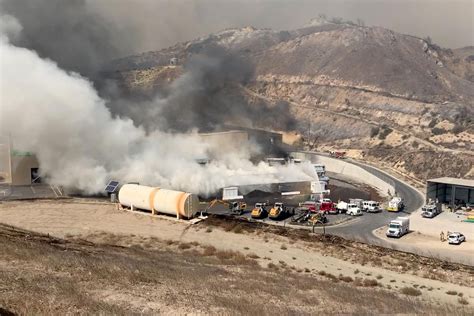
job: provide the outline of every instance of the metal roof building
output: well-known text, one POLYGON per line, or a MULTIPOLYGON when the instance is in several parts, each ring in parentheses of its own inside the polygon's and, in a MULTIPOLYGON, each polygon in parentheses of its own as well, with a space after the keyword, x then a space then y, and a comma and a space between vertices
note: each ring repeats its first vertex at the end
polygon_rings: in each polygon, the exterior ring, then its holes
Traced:
POLYGON ((455 205, 474 204, 474 180, 453 178, 447 177, 438 178, 427 180, 427 186, 426 195, 427 199, 437 200, 442 203, 446 204, 455 205))

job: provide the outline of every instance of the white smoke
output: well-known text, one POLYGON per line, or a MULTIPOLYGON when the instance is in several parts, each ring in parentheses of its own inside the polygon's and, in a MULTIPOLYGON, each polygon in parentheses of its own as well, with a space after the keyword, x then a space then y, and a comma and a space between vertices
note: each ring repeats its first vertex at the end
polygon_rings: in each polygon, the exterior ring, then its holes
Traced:
POLYGON ((249 184, 266 182, 306 180, 312 179, 312 175, 300 167, 270 167, 265 164, 254 165, 245 157, 246 149, 238 148, 240 154, 213 152, 213 147, 206 143, 194 132, 183 134, 171 134, 158 130, 148 135, 142 127, 135 127, 129 118, 112 118, 111 114, 88 80, 75 73, 62 70, 53 61, 40 58, 36 52, 14 46, 7 38, 22 28, 13 17, 2 18, 0 44, 0 134, 11 135, 15 149, 33 151, 38 157, 42 173, 51 183, 78 190, 88 194, 101 192, 109 179, 116 179, 183 190, 201 194, 209 194, 227 185, 249 184), (210 155, 216 157, 215 161, 206 166, 200 167, 195 160, 210 155))

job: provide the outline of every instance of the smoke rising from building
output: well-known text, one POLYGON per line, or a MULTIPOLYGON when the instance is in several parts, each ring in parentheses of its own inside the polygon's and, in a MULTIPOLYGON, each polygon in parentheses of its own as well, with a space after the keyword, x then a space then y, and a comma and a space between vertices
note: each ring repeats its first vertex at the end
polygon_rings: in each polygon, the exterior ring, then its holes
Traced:
POLYGON ((251 148, 239 148, 236 153, 220 152, 205 142, 193 131, 176 134, 168 133, 159 128, 147 133, 143 127, 134 125, 131 119, 112 116, 90 81, 76 73, 63 71, 54 61, 42 58, 34 51, 12 45, 6 37, 19 32, 22 26, 12 17, 3 16, 0 28, 3 32, 0 42, 1 47, 0 114, 0 133, 11 135, 16 149, 36 152, 43 173, 52 183, 79 190, 86 193, 102 192, 105 182, 111 178, 185 190, 202 194, 209 194, 224 186, 249 183, 306 180, 311 179, 311 170, 295 166, 276 168, 264 164, 254 165, 248 160, 251 148), (195 160, 207 156, 212 156, 217 159, 207 166, 199 167, 195 160), (245 182, 235 184, 236 178, 245 182))

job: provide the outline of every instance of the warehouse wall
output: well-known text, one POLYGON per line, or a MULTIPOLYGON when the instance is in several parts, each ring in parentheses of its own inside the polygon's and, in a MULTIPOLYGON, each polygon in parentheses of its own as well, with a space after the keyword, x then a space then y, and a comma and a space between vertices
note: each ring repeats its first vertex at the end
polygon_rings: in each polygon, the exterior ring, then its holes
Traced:
POLYGON ((12 167, 12 185, 27 185, 31 184, 31 168, 39 168, 39 164, 36 156, 32 155, 12 155, 11 159, 12 167))
POLYGON ((395 190, 392 184, 387 183, 379 178, 360 167, 350 163, 342 159, 338 159, 320 155, 308 153, 299 152, 291 153, 295 158, 304 159, 312 162, 313 163, 320 163, 326 165, 326 171, 341 174, 345 176, 353 179, 358 182, 366 184, 378 189, 379 193, 387 197, 388 190, 394 195, 395 190))

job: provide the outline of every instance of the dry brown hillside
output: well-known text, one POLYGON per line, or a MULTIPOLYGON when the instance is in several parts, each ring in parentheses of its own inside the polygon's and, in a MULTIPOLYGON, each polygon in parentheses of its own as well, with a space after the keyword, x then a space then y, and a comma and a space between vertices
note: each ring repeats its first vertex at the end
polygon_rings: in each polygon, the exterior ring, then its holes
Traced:
POLYGON ((286 100, 297 121, 298 145, 312 150, 345 149, 354 157, 375 162, 399 170, 420 180, 437 176, 474 177, 474 82, 474 52, 472 47, 453 50, 441 48, 427 40, 394 32, 385 28, 360 26, 349 23, 331 23, 318 21, 303 28, 291 31, 276 31, 249 27, 227 30, 157 52, 150 52, 113 61, 105 69, 105 74, 133 93, 149 93, 166 86, 182 72, 188 58, 203 51, 206 47, 221 46, 234 53, 253 66, 253 80, 229 88, 257 107, 264 102, 271 105, 286 100), (170 58, 178 58, 178 66, 169 66, 170 58))

